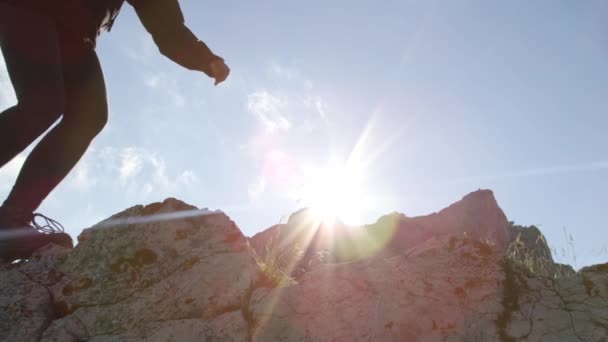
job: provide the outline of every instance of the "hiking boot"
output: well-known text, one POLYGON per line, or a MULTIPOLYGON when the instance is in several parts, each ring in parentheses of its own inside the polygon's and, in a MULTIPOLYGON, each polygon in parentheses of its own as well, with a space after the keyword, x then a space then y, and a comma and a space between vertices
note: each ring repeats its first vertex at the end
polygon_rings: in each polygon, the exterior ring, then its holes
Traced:
POLYGON ((0 258, 7 262, 11 262, 20 259, 27 259, 31 256, 33 252, 50 243, 53 243, 68 248, 73 248, 73 243, 71 237, 64 232, 63 226, 56 221, 40 214, 27 214, 11 208, 0 207, 0 258))

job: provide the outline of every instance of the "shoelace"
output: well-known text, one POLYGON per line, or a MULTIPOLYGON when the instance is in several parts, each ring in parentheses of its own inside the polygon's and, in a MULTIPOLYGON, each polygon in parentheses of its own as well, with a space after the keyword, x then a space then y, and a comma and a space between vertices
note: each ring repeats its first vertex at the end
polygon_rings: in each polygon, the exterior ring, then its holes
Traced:
POLYGON ((31 221, 34 228, 39 232, 45 234, 61 233, 65 232, 64 227, 58 222, 44 215, 38 213, 34 213, 31 221), (37 217, 43 220, 43 224, 39 224, 37 221, 37 217))

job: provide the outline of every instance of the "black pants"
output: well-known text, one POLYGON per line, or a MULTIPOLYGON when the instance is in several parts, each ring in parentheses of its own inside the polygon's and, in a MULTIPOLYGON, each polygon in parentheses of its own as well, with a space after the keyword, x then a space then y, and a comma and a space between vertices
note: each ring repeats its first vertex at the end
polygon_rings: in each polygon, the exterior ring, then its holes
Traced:
POLYGON ((66 176, 84 154, 94 137, 100 132, 107 122, 107 101, 103 74, 93 44, 72 28, 59 24, 49 16, 0 2, 0 45, 16 95, 18 103, 0 114, 0 168, 5 165, 45 132, 52 127, 28 156, 4 205, 21 209, 27 212, 33 212, 49 194, 66 176))

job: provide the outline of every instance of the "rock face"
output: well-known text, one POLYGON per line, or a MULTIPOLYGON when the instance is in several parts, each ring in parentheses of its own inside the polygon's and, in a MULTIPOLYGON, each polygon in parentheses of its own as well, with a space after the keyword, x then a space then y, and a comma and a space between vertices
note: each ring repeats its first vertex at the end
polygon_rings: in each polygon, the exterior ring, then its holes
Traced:
POLYGON ((30 260, 0 267, 0 341, 405 341, 606 341, 608 337, 608 264, 587 267, 578 272, 554 272, 557 268, 539 230, 510 224, 489 191, 478 191, 436 214, 412 219, 400 214, 387 215, 371 226, 355 227, 322 225, 306 210, 294 214, 287 223, 247 239, 225 214, 197 209, 172 198, 152 205, 133 207, 83 232, 74 251, 50 245, 37 252, 30 260))
POLYGON ((500 250, 506 249, 509 239, 516 234, 510 232, 509 222, 497 203, 491 191, 487 190, 480 190, 467 195, 460 201, 438 212, 430 215, 411 218, 399 213, 394 213, 381 217, 375 224, 359 227, 350 227, 340 223, 333 226, 328 226, 319 221, 309 209, 302 210, 292 215, 286 224, 277 225, 252 237, 249 242, 263 259, 269 253, 291 259, 294 248, 300 249, 301 255, 296 256, 297 261, 293 261, 291 276, 298 278, 316 264, 353 261, 380 255, 387 256, 402 253, 406 250, 419 246, 427 240, 447 236, 466 237, 488 242, 500 250), (271 244, 273 249, 267 250, 271 244))
POLYGON ((75 249, 43 265, 41 260, 33 260, 8 267, 2 274, 2 279, 10 279, 9 283, 3 281, 1 294, 3 302, 13 300, 12 309, 2 319, 1 340, 79 341, 88 339, 107 340, 136 340, 140 339, 179 340, 186 334, 193 339, 202 336, 212 340, 216 339, 242 341, 247 337, 247 326, 240 312, 243 298, 258 274, 258 268, 248 251, 247 241, 235 224, 223 213, 202 211, 176 200, 170 199, 161 203, 131 208, 83 232, 75 249), (39 280, 28 275, 42 270, 50 275, 39 280))
POLYGON ((409 251, 390 257, 347 263, 321 265, 302 277, 299 285, 280 289, 256 289, 251 299, 250 316, 256 318, 254 340, 259 341, 577 341, 604 341, 608 335, 608 264, 584 270, 572 277, 556 279, 532 274, 508 261, 495 247, 477 240, 452 237, 432 239, 409 251))

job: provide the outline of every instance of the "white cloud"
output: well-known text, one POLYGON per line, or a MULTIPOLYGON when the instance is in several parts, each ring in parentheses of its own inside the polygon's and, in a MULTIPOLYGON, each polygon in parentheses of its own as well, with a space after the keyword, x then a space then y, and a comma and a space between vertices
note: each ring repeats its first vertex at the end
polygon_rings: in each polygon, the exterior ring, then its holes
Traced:
POLYGON ((155 74, 153 75, 148 75, 144 76, 144 84, 149 88, 155 88, 160 84, 161 78, 159 74, 155 74))
POLYGON ((286 67, 277 63, 273 63, 270 69, 271 72, 275 75, 284 78, 288 80, 292 80, 296 78, 300 78, 301 76, 300 72, 298 70, 291 68, 286 67))
POLYGON ((90 158, 94 159, 91 163, 96 165, 97 177, 96 181, 99 186, 119 187, 127 194, 142 198, 158 195, 163 196, 168 192, 186 189, 198 183, 199 179, 193 171, 187 169, 174 173, 168 171, 166 161, 158 155, 143 148, 133 147, 118 148, 106 147, 99 153, 92 153, 90 158))
MULTIPOLYGON (((273 151, 285 150, 287 154, 291 153, 286 146, 299 144, 293 142, 309 141, 312 137, 311 133, 315 133, 315 138, 319 137, 323 131, 329 129, 329 114, 328 107, 322 95, 316 92, 313 81, 297 68, 287 67, 277 63, 272 63, 266 71, 268 78, 265 82, 273 85, 272 87, 255 89, 248 94, 247 101, 247 109, 252 114, 263 129, 263 132, 256 132, 245 145, 238 147, 242 150, 247 151, 257 166, 265 165, 267 156, 272 155, 273 151)), ((258 200, 262 195, 286 193, 285 183, 266 175, 262 169, 260 174, 252 179, 248 187, 249 200, 258 200)), ((316 141, 309 144, 315 145, 316 141)))
POLYGON ((97 184, 97 178, 93 176, 90 171, 90 164, 89 159, 85 157, 78 163, 73 172, 70 184, 75 188, 80 190, 84 190, 89 189, 97 184))
MULTIPOLYGON (((180 87, 181 76, 183 73, 175 72, 175 66, 164 61, 159 51, 153 40, 146 37, 143 39, 135 39, 133 43, 122 47, 122 52, 128 59, 131 64, 137 66, 137 70, 144 70, 140 72, 140 82, 149 89, 155 92, 160 93, 159 97, 165 97, 171 99, 171 106, 183 108, 188 102, 186 97, 180 87), (159 60, 163 60, 160 64, 159 60)), ((156 93, 151 96, 157 96, 156 93)))
POLYGON ((145 183, 143 186, 142 192, 143 196, 148 196, 153 192, 154 188, 154 186, 153 185, 149 183, 145 183))
POLYGON ((16 103, 16 99, 12 84, 10 81, 4 60, 2 55, 0 52, 0 111, 5 109, 15 104, 16 103))
POLYGON ((166 164, 164 160, 154 154, 148 154, 148 161, 151 166, 153 170, 153 174, 152 178, 156 184, 163 188, 167 188, 172 183, 169 179, 166 173, 166 164))
POLYGON ((326 128, 330 122, 328 108, 323 96, 315 90, 313 81, 297 68, 285 66, 275 62, 271 64, 267 70, 268 79, 266 83, 274 84, 269 88, 259 88, 249 92, 247 99, 247 110, 253 114, 266 133, 283 133, 289 131, 291 135, 295 130, 301 130, 307 132, 326 128))
POLYGON ((318 114, 319 114, 320 118, 327 122, 326 107, 325 103, 324 103, 322 98, 319 96, 318 96, 314 99, 314 103, 318 114))
POLYGON ((177 183, 182 184, 186 186, 190 186, 199 183, 199 179, 198 178, 194 173, 193 171, 189 170, 184 170, 177 178, 177 183))
POLYGON ((271 133, 279 131, 288 131, 291 127, 292 124, 284 113, 289 103, 286 99, 270 93, 266 91, 256 91, 248 96, 247 109, 253 114, 268 133, 271 133))
POLYGON ((137 176, 141 170, 142 166, 142 157, 146 157, 139 154, 143 151, 138 150, 134 148, 127 148, 122 151, 120 157, 121 160, 120 165, 120 178, 123 183, 127 182, 131 178, 137 176))
POLYGON ((183 108, 186 104, 186 97, 182 93, 180 89, 178 80, 169 74, 160 72, 155 73, 151 73, 143 75, 143 82, 147 87, 153 91, 157 91, 161 92, 163 96, 169 97, 172 101, 172 105, 176 107, 183 108))
POLYGON ((295 68, 282 65, 275 62, 270 68, 270 72, 273 77, 284 80, 293 84, 302 86, 308 91, 312 90, 314 84, 312 80, 308 78, 299 70, 295 68))
POLYGON ((123 51, 126 56, 132 61, 138 64, 143 65, 151 65, 151 59, 159 54, 158 49, 154 43, 152 39, 144 38, 146 39, 138 39, 136 44, 131 43, 127 46, 123 46, 123 51))

